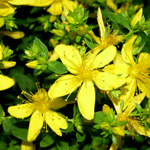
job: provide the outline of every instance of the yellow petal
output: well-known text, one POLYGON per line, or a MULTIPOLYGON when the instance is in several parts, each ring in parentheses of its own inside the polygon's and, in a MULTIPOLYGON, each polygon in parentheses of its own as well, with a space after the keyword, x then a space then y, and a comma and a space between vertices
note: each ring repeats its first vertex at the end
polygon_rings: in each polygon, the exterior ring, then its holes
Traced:
POLYGON ((138 22, 142 19, 143 12, 143 8, 141 8, 134 16, 131 22, 131 26, 134 27, 137 23, 138 22))
POLYGON ((108 91, 107 90, 107 94, 113 104, 113 106, 114 106, 117 113, 118 114, 122 113, 121 106, 120 107, 121 101, 121 100, 115 97, 108 91))
POLYGON ((0 75, 0 91, 5 90, 13 86, 15 83, 14 79, 12 79, 6 76, 2 75, 0 75))
POLYGON ((116 76, 115 75, 104 72, 94 71, 93 74, 93 79, 98 88, 104 90, 112 90, 117 88, 121 86, 126 83, 126 79, 116 76))
POLYGON ((47 6, 51 4, 54 0, 7 0, 10 4, 17 5, 24 5, 37 6, 42 7, 43 6, 47 6))
POLYGON ((129 103, 130 98, 132 98, 134 96, 136 88, 136 80, 132 78, 128 77, 127 80, 127 85, 121 88, 122 95, 120 96, 121 102, 123 99, 124 103, 124 108, 122 109, 125 109, 129 104, 130 106, 130 101, 129 103))
POLYGON ((0 29, 5 23, 4 18, 0 17, 0 29))
POLYGON ((91 64, 93 69, 98 68, 99 68, 103 67, 109 63, 113 60, 115 56, 117 51, 115 46, 110 46, 105 49, 99 54, 98 54, 92 63, 93 64, 91 64))
POLYGON ((123 60, 121 55, 118 53, 117 53, 113 62, 115 64, 125 64, 124 60, 123 60))
POLYGON ((19 39, 24 37, 25 36, 24 32, 16 31, 11 32, 13 31, 1 31, 0 33, 6 36, 10 37, 14 39, 19 39))
POLYGON ((121 51, 123 60, 127 63, 133 65, 135 64, 133 57, 133 44, 137 36, 135 35, 131 37, 127 42, 127 43, 123 45, 123 47, 121 51))
POLYGON ((124 112, 125 115, 129 115, 136 107, 135 103, 140 104, 143 100, 145 96, 145 93, 142 93, 138 95, 131 98, 130 97, 129 104, 124 112))
POLYGON ((97 19, 100 31, 101 39, 101 41, 104 41, 106 35, 106 31, 103 20, 101 10, 99 6, 97 14, 97 19))
POLYGON ((129 75, 129 71, 128 71, 130 66, 126 64, 115 64, 117 65, 111 64, 113 65, 109 65, 104 68, 103 71, 106 72, 113 74, 118 75, 122 77, 127 77, 129 75))
POLYGON ((143 65, 142 68, 145 67, 146 69, 150 68, 150 54, 148 53, 140 53, 138 60, 138 64, 143 65))
POLYGON ((38 62, 39 61, 35 60, 33 61, 32 61, 28 63, 26 63, 26 66, 29 68, 36 69, 37 64, 38 66, 38 62))
POLYGON ((41 129, 43 125, 43 120, 44 122, 42 114, 38 111, 35 111, 32 115, 30 120, 28 132, 27 139, 27 141, 31 142, 34 141, 39 134, 41 129))
POLYGON ((78 50, 73 46, 70 46, 61 44, 57 46, 56 45, 55 50, 56 52, 60 58, 63 63, 71 73, 76 74, 79 68, 82 64, 82 59, 80 54, 78 50))
POLYGON ((57 98, 55 99, 51 99, 50 106, 51 109, 55 109, 56 110, 66 106, 66 105, 75 103, 77 101, 67 101, 61 98, 57 98))
POLYGON ((15 7, 12 6, 5 2, 0 2, 0 16, 6 16, 10 14, 13 14, 15 11, 15 7))
POLYGON ((117 6, 114 2, 113 0, 106 0, 106 2, 109 8, 110 7, 112 10, 117 11, 117 6))
POLYGON ((30 104, 19 104, 15 106, 12 106, 8 107, 8 111, 10 115, 14 117, 23 119, 31 115, 33 111, 34 108, 32 104, 28 103, 30 104))
POLYGON ((0 61, 0 69, 5 69, 13 67, 16 65, 16 62, 12 61, 0 61))
POLYGON ((36 150, 34 144, 30 142, 26 141, 22 141, 21 146, 21 150, 36 150))
POLYGON ((53 98, 60 97, 65 95, 70 94, 73 92, 81 85, 82 81, 79 80, 78 77, 73 75, 72 75, 69 74, 65 75, 56 80, 55 82, 50 88, 48 92, 48 96, 51 98, 53 98))
POLYGON ((59 114, 53 111, 50 110, 46 112, 45 122, 46 120, 46 122, 49 126, 57 135, 62 136, 62 134, 60 128, 63 129, 67 129, 68 126, 67 123, 66 119, 65 119, 59 114))
POLYGON ((140 90, 140 91, 145 92, 148 98, 150 98, 150 80, 149 76, 142 76, 145 78, 141 80, 142 79, 138 79, 137 82, 137 84, 140 90))
POLYGON ((88 32, 93 39, 99 44, 101 44, 101 39, 95 35, 93 31, 92 30, 88 31, 88 32))
POLYGON ((60 2, 56 2, 52 3, 52 4, 47 10, 47 12, 51 13, 53 15, 60 15, 62 12, 62 3, 60 2))
POLYGON ((83 82, 83 84, 80 89, 77 96, 77 101, 79 109, 84 118, 87 118, 85 119, 90 120, 94 118, 95 102, 95 89, 92 81, 91 80, 87 80, 83 82))
POLYGON ((71 10, 73 12, 76 7, 77 7, 77 3, 73 2, 75 1, 63 0, 62 3, 63 7, 65 7, 65 9, 71 10))
POLYGON ((135 131, 141 135, 143 135, 149 137, 150 137, 150 129, 148 130, 143 126, 139 124, 137 120, 132 120, 131 122, 132 126, 135 130, 135 131))
POLYGON ((112 130, 113 133, 117 135, 124 136, 125 135, 124 130, 122 127, 116 126, 118 127, 113 127, 112 130))
POLYGON ((106 104, 104 104, 102 108, 103 113, 106 114, 110 112, 110 107, 106 104))

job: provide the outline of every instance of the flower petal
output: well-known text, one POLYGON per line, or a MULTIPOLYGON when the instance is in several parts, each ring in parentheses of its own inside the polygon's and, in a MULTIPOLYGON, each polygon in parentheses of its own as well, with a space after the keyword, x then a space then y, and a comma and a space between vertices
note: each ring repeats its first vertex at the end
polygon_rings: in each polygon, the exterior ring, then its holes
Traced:
POLYGON ((117 11, 117 6, 114 2, 114 0, 106 0, 106 2, 109 8, 110 7, 112 10, 117 11))
POLYGON ((77 101, 67 101, 61 98, 57 98, 55 99, 51 99, 50 106, 51 109, 55 109, 56 110, 66 106, 66 105, 75 103, 77 101))
POLYGON ((63 8, 64 6, 67 10, 71 10, 73 13, 73 10, 77 7, 77 3, 73 2, 75 1, 63 0, 62 2, 63 8))
POLYGON ((124 101, 124 105, 123 109, 125 109, 129 104, 130 106, 130 101, 129 100, 134 96, 136 88, 136 79, 135 79, 128 77, 127 80, 127 85, 122 87, 121 90, 122 94, 123 93, 120 97, 121 101, 123 100, 124 101))
POLYGON ((66 119, 65 119, 59 114, 53 111, 50 110, 46 112, 46 116, 45 120, 46 122, 49 126, 57 135, 62 136, 62 134, 60 128, 63 129, 67 129, 68 126, 67 123, 66 119))
POLYGON ((80 54, 78 50, 73 46, 70 46, 61 44, 57 46, 56 46, 55 50, 57 54, 58 54, 60 58, 63 63, 71 73, 76 74, 78 70, 78 69, 82 64, 82 59, 80 54))
POLYGON ((117 53, 114 60, 113 61, 114 64, 125 64, 124 60, 123 60, 121 55, 118 53, 117 53))
POLYGON ((141 91, 146 93, 147 97, 149 97, 150 99, 150 80, 149 76, 142 76, 145 77, 141 80, 142 79, 137 79, 137 84, 140 90, 141 91))
POLYGON ((141 8, 134 16, 131 22, 131 26, 134 27, 137 23, 138 22, 142 19, 143 12, 143 8, 141 8))
POLYGON ((93 72, 93 79, 98 88, 104 90, 112 90, 117 88, 121 86, 126 83, 126 79, 116 76, 115 75, 104 72, 100 72, 96 70, 96 71, 93 72))
POLYGON ((123 60, 127 63, 133 65, 135 64, 133 57, 133 44, 137 36, 135 35, 133 36, 128 40, 126 44, 124 44, 122 49, 121 52, 123 60))
POLYGON ((135 131, 141 135, 143 135, 149 137, 150 137, 150 129, 148 130, 143 126, 139 124, 137 120, 132 120, 134 119, 130 120, 130 122, 132 125, 132 126, 135 130, 135 131))
MULTIPOLYGON (((140 53, 138 60, 138 64, 142 65, 142 68, 145 67, 146 67, 145 70, 149 68, 150 68, 150 54, 148 53, 140 53)), ((143 69, 143 70, 144 70, 145 69, 143 69)))
POLYGON ((33 111, 33 105, 29 103, 27 104, 21 104, 14 106, 12 106, 8 107, 8 111, 11 116, 18 118, 22 118, 23 119, 31 115, 33 111))
POLYGON ((109 73, 121 76, 122 77, 126 77, 130 74, 129 73, 128 71, 130 66, 126 64, 115 64, 117 65, 113 64, 111 65, 109 65, 104 68, 103 71, 109 73))
POLYGON ((106 31, 103 20, 101 10, 99 6, 97 14, 97 19, 100 31, 101 39, 101 41, 104 41, 106 35, 106 31))
POLYGON ((93 119, 94 115, 95 103, 95 89, 92 81, 91 80, 87 80, 83 82, 83 84, 80 89, 77 96, 77 101, 79 109, 84 118, 87 118, 85 119, 89 120, 93 119))
POLYGON ((6 16, 10 14, 13 14, 15 11, 15 7, 12 6, 5 2, 0 2, 0 16, 6 16))
POLYGON ((0 91, 5 90, 13 86, 15 83, 14 79, 12 79, 6 76, 2 75, 0 75, 0 91))
POLYGON ((35 150, 35 145, 31 142, 26 141, 22 141, 21 144, 21 150, 35 150))
POLYGON ((48 92, 48 96, 51 98, 61 97, 62 96, 72 93, 74 91, 81 85, 82 81, 80 81, 78 77, 73 75, 68 74, 66 75, 65 75, 56 80, 55 82, 50 88, 48 92))
POLYGON ((47 12, 51 13, 53 15, 60 15, 62 12, 62 3, 60 2, 56 2, 52 3, 52 4, 47 10, 47 12))
POLYGON ((41 7, 50 5, 54 0, 7 0, 10 4, 17 5, 24 5, 37 6, 41 7))
POLYGON ((145 93, 142 93, 138 95, 131 98, 130 97, 129 104, 123 114, 127 115, 128 116, 136 107, 135 103, 136 105, 136 103, 139 104, 142 102, 145 96, 145 93))
POLYGON ((101 53, 97 55, 93 62, 91 63, 93 70, 95 68, 99 68, 103 67, 112 61, 115 57, 117 51, 115 46, 110 46, 108 47, 101 52, 101 53))
POLYGON ((44 122, 42 114, 38 111, 35 111, 32 115, 30 120, 29 127, 28 131, 27 140, 30 142, 34 141, 39 134, 41 129, 43 125, 43 121, 44 122))

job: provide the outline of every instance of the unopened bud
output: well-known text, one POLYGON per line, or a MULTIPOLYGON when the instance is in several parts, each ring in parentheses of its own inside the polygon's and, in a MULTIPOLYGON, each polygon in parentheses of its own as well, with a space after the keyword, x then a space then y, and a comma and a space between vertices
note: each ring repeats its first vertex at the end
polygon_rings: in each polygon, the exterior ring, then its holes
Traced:
POLYGON ((5 69, 13 67, 16 65, 16 62, 12 61, 1 61, 0 64, 0 69, 5 69))
POLYGON ((110 125, 106 122, 104 122, 100 124, 101 129, 104 130, 109 130, 110 129, 110 125))
POLYGON ((119 127, 113 127, 112 132, 117 135, 124 136, 125 134, 123 128, 118 126, 119 127))

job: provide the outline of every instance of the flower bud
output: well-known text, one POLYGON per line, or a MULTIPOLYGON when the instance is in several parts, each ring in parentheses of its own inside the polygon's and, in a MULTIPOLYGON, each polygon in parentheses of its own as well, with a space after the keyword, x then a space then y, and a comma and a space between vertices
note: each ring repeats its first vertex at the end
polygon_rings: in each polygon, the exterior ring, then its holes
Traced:
POLYGON ((106 122, 104 122, 100 124, 101 129, 104 130, 109 130, 110 129, 110 125, 106 122))
POLYGON ((5 21, 4 23, 4 18, 1 17, 0 20, 0 28, 4 25, 5 21))
POLYGON ((110 107, 108 105, 104 104, 102 108, 103 113, 106 114, 110 112, 110 107))
POLYGON ((38 62, 39 61, 36 60, 32 61, 28 63, 26 63, 26 66, 29 68, 35 69, 38 64, 38 62))
POLYGON ((123 128, 118 126, 119 127, 113 127, 112 132, 117 135, 124 136, 125 134, 123 128))
POLYGON ((65 32, 61 30, 54 29, 53 28, 52 33, 58 36, 63 37, 65 34, 65 32))
POLYGON ((74 24, 75 24, 75 22, 74 18, 70 17, 71 16, 67 16, 66 18, 69 23, 74 24))
POLYGON ((16 62, 12 61, 1 61, 0 64, 0 69, 5 69, 13 67, 16 65, 16 62))

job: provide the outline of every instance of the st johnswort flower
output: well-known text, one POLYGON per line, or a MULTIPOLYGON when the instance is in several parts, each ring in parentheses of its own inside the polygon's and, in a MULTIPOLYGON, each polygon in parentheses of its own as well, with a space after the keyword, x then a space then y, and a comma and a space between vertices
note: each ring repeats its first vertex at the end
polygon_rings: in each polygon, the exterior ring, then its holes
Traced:
POLYGON ((119 31, 115 30, 110 34, 106 35, 106 30, 103 20, 101 10, 99 6, 97 14, 97 20, 99 28, 100 36, 101 37, 97 37, 91 29, 89 32, 88 32, 96 42, 96 43, 100 44, 99 45, 90 51, 88 51, 93 53, 91 54, 97 54, 102 50, 107 47, 111 45, 115 45, 122 41, 123 39, 123 35, 118 35, 117 36, 118 32, 119 31))
POLYGON ((93 119, 94 115, 95 103, 95 92, 94 83, 95 83, 97 87, 103 90, 111 90, 119 87, 125 84, 126 80, 117 76, 97 70, 98 68, 102 68, 103 67, 113 60, 116 54, 116 48, 115 46, 111 46, 102 51, 101 53, 89 60, 90 59, 82 58, 82 57, 78 50, 73 46, 69 46, 61 44, 56 46, 55 50, 58 55, 63 63, 67 68, 71 74, 68 74, 64 75, 55 81, 55 82, 50 88, 48 92, 48 94, 50 98, 54 98, 70 94, 75 91, 79 86, 80 88, 77 95, 77 101, 79 109, 84 118, 88 119, 89 120, 93 119))
POLYGON ((53 99, 49 99, 47 92, 44 88, 40 88, 34 95, 32 94, 27 93, 23 91, 23 94, 29 99, 23 104, 19 104, 15 106, 10 106, 8 109, 9 114, 14 117, 23 119, 30 116, 31 115, 28 132, 27 139, 27 141, 31 142, 34 141, 39 134, 43 126, 43 123, 46 123, 57 135, 62 136, 62 133, 60 129, 67 129, 68 125, 66 120, 63 116, 53 110, 55 110, 61 108, 70 103, 72 103, 73 102, 66 101, 60 98, 53 99))
POLYGON ((121 101, 123 100, 125 104, 124 106, 124 110, 125 109, 128 103, 126 102, 132 97, 133 97, 137 88, 138 87, 140 91, 145 92, 148 98, 149 96, 150 98, 150 75, 149 77, 150 69, 149 71, 150 65, 150 54, 146 53, 140 53, 138 58, 138 62, 135 62, 134 60, 132 50, 133 52, 133 44, 137 36, 136 35, 134 36, 128 40, 128 42, 124 44, 122 49, 121 52, 121 56, 119 53, 114 60, 114 64, 106 66, 104 69, 104 71, 127 78, 127 85, 121 89, 123 94, 123 95, 120 96, 121 101))
POLYGON ((68 0, 20 0, 22 1, 18 0, 8 0, 8 2, 14 5, 26 5, 40 7, 46 6, 50 6, 47 10, 50 14, 55 15, 61 15, 63 11, 64 10, 69 12, 69 10, 73 11, 76 7, 77 5, 74 1, 68 0))

